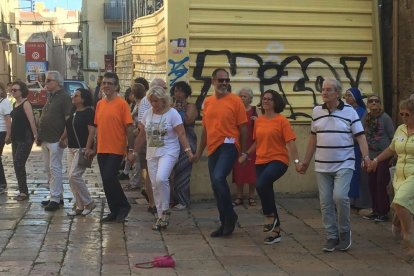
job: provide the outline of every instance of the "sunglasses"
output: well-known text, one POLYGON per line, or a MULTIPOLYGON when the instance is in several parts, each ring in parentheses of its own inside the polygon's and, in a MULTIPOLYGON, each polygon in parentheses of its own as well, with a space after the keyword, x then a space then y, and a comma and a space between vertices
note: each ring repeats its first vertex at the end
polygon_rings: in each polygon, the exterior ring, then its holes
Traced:
POLYGON ((14 89, 15 88, 11 89, 12 92, 16 92, 21 90, 19 89, 14 89))
POLYGON ((410 114, 405 112, 401 112, 400 115, 402 117, 409 117, 410 115, 410 114))
POLYGON ((230 79, 228 78, 217 78, 219 79, 215 79, 220 83, 225 83, 223 82, 230 83, 230 79))
POLYGON ((380 100, 378 99, 370 99, 366 102, 371 103, 380 103, 380 100))

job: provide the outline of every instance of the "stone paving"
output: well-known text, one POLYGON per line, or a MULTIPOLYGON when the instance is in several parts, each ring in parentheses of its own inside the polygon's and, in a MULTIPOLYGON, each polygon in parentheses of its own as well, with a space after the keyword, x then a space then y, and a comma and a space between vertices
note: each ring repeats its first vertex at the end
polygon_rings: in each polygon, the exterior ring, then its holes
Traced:
POLYGON ((132 204, 132 209, 127 223, 100 224, 100 218, 108 211, 101 185, 97 164, 86 172, 86 178, 91 192, 98 206, 90 216, 71 218, 65 215, 70 208, 72 197, 66 180, 64 186, 65 207, 55 212, 49 213, 44 211, 39 202, 48 196, 48 190, 40 186, 48 181, 42 170, 42 163, 39 147, 34 147, 28 162, 28 177, 31 196, 28 202, 17 202, 12 199, 17 192, 16 182, 12 165, 10 147, 6 146, 3 156, 3 161, 8 181, 8 193, 0 196, 0 275, 206 275, 393 275, 414 275, 414 265, 401 262, 401 251, 398 243, 391 238, 389 222, 379 223, 364 220, 356 214, 352 214, 353 245, 348 252, 325 253, 321 251, 324 240, 318 198, 282 198, 278 200, 282 225, 282 242, 272 245, 264 245, 263 240, 265 236, 261 230, 262 218, 260 214, 260 207, 241 206, 235 207, 240 219, 238 225, 232 237, 211 239, 209 233, 218 226, 216 209, 213 201, 194 203, 188 211, 173 212, 169 228, 162 232, 151 231, 153 218, 146 210, 145 200, 140 197, 137 192, 128 192, 127 195, 132 204), (140 269, 133 267, 135 263, 144 261, 173 252, 176 265, 175 269, 169 268, 140 269))

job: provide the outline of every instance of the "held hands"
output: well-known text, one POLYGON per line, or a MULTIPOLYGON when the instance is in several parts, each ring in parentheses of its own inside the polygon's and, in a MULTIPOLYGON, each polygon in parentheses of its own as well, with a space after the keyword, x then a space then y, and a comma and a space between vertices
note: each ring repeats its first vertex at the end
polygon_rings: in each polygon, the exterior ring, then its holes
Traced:
POLYGON ((96 151, 93 149, 87 149, 86 148, 85 153, 86 158, 91 159, 93 159, 96 154, 96 151))
POLYGON ((296 165, 296 171, 301 174, 305 174, 308 168, 309 164, 300 162, 297 164, 296 165))
POLYGON ((127 159, 130 163, 134 163, 136 158, 137 153, 136 155, 136 153, 132 151, 128 151, 127 158, 127 159))

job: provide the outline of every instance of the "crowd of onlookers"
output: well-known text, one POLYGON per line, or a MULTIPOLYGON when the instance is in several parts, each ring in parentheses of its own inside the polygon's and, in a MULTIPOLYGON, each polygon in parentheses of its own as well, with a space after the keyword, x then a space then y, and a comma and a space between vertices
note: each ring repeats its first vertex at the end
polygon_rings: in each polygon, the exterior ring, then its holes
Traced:
MULTIPOLYGON (((311 131, 306 152, 301 159, 295 144, 296 135, 289 121, 282 113, 285 107, 285 99, 277 92, 270 89, 262 92, 258 106, 251 105, 255 94, 248 86, 235 93, 231 91, 229 73, 223 67, 213 71, 211 81, 214 92, 203 102, 202 131, 198 147, 194 123, 200 116, 195 104, 188 101, 193 91, 185 81, 176 81, 168 91, 165 80, 157 78, 149 82, 141 77, 136 78, 122 98, 118 76, 110 71, 98 78, 95 92, 78 88, 71 98, 63 89, 63 78, 58 71, 47 71, 45 82, 48 98, 36 127, 31 104, 27 100, 28 90, 26 84, 20 81, 11 82, 9 89, 0 83, 0 155, 5 144, 12 143, 13 162, 19 189, 16 200, 23 201, 30 197, 27 185, 25 165, 34 143, 41 147, 50 190, 49 200, 42 201, 46 211, 56 211, 64 204, 62 178, 64 151, 67 147, 67 172, 75 203, 68 216, 88 215, 96 206, 82 177, 95 155, 99 166, 104 190, 110 213, 101 219, 103 223, 114 221, 124 222, 131 208, 124 191, 138 191, 148 200, 148 211, 155 215, 152 230, 163 230, 168 227, 172 210, 184 210, 190 207, 190 182, 193 163, 198 161, 206 147, 211 184, 219 214, 220 226, 210 234, 212 238, 233 234, 238 218, 235 208, 246 201, 249 206, 257 206, 255 190, 260 200, 264 222, 265 244, 273 244, 281 241, 281 223, 275 202, 274 182, 285 174, 291 163, 299 174, 305 174, 313 157, 321 207, 322 219, 327 236, 323 251, 348 250, 352 243, 350 216, 351 209, 364 209, 363 218, 379 222, 391 220, 393 236, 400 240, 407 261, 414 260, 413 221, 414 201, 414 98, 400 102, 400 112, 403 122, 395 131, 392 120, 383 110, 380 97, 371 94, 365 101, 357 87, 348 88, 342 96, 342 85, 337 79, 325 78, 321 93, 323 104, 314 107, 312 114, 311 131), (235 199, 231 197, 227 176, 231 173, 236 189, 235 199), (128 184, 122 188, 120 181, 128 178, 128 184), (8 100, 7 91, 13 98, 13 104, 8 100), (243 190, 245 184, 248 190, 246 199, 243 190), (390 166, 395 167, 395 173, 390 174, 390 166)), ((7 184, 0 158, 0 193, 4 193, 7 184)))

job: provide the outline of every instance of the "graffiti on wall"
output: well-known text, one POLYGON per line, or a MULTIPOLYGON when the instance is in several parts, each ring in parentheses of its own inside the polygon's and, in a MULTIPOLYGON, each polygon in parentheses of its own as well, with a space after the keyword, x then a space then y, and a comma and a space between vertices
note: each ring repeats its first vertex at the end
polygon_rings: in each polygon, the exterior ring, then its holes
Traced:
POLYGON ((185 65, 186 62, 189 61, 189 57, 187 56, 182 59, 177 61, 172 59, 168 59, 169 69, 168 75, 170 78, 171 76, 169 84, 171 88, 175 83, 176 81, 188 73, 188 69, 185 65))
MULTIPOLYGON (((211 85, 211 76, 203 76, 203 69, 205 68, 206 58, 213 56, 226 56, 230 66, 230 76, 236 75, 238 70, 237 59, 243 58, 252 60, 257 62, 258 66, 256 76, 259 80, 260 91, 263 93, 266 86, 276 85, 276 90, 281 93, 286 102, 286 105, 290 112, 289 119, 295 119, 298 117, 305 117, 310 118, 310 115, 302 112, 295 112, 286 95, 283 83, 282 78, 289 75, 289 65, 299 65, 302 75, 295 80, 293 88, 293 92, 309 92, 312 97, 314 105, 317 105, 317 93, 321 93, 322 89, 323 77, 333 77, 339 80, 339 75, 337 71, 329 62, 322 58, 308 58, 303 60, 298 56, 289 56, 280 62, 268 61, 264 61, 260 56, 256 54, 233 52, 226 50, 215 51, 211 50, 207 50, 198 54, 196 60, 196 65, 193 72, 193 78, 203 82, 200 94, 196 101, 197 108, 201 110, 202 104, 208 92, 211 85), (316 76, 310 72, 311 65, 322 64, 323 69, 328 69, 330 75, 316 76), (311 81, 309 77, 316 78, 316 81, 311 81)), ((352 87, 358 87, 363 70, 367 61, 367 57, 350 57, 344 56, 340 58, 339 62, 343 67, 343 71, 352 87), (355 75, 351 74, 350 64, 360 63, 355 75)))

